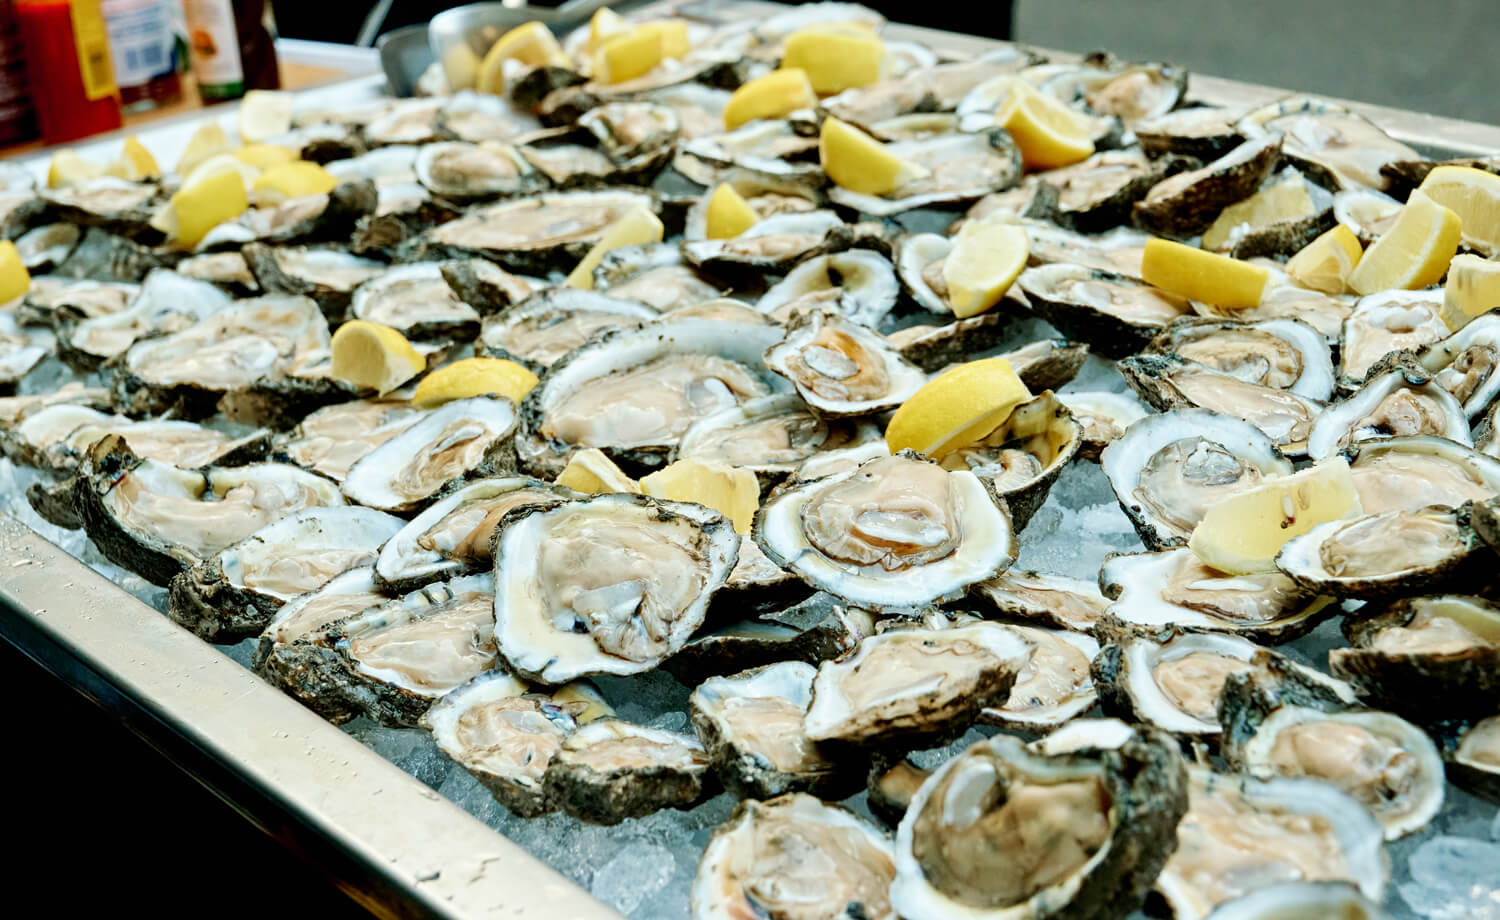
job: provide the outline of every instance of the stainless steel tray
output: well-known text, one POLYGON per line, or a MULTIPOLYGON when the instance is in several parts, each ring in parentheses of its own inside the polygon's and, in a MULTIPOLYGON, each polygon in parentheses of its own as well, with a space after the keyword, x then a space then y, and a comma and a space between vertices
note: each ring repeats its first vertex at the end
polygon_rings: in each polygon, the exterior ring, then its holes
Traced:
MULTIPOLYGON (((273 837, 315 861, 359 902, 381 916, 494 917, 587 920, 620 916, 561 875, 413 778, 9 516, 0 513, 0 639, 9 642, 94 701, 119 715, 130 728, 273 837)), ((1350 102, 1398 138, 1438 157, 1500 154, 1500 127, 1350 102)), ((1287 91, 1193 74, 1190 96, 1203 101, 1246 106, 1276 99, 1287 91)), ((886 34, 962 51, 982 52, 996 41, 893 24, 886 34)), ((762 16, 779 7, 766 3, 713 4, 711 9, 762 16)), ((350 83, 362 95, 371 92, 371 80, 350 83)))

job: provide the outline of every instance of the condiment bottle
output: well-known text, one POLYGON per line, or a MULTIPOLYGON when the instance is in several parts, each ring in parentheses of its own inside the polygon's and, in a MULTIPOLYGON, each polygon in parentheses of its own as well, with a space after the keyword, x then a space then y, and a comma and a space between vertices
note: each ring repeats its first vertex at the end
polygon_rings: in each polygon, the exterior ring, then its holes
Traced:
POLYGON ((267 12, 265 0, 183 0, 192 59, 200 96, 205 104, 239 98, 249 89, 274 89, 280 86, 279 74, 272 40, 264 22, 267 12))
POLYGON ((118 128, 122 125, 120 101, 113 70, 107 30, 99 0, 16 0, 16 10, 27 57, 27 74, 44 141, 51 145, 118 128))
POLYGON ((18 31, 13 0, 0 0, 0 143, 12 143, 36 137, 38 130, 25 72, 26 64, 24 51, 18 31))
POLYGON ((180 81, 178 75, 175 41, 165 0, 102 0, 102 8, 108 27, 116 80, 124 108, 129 111, 147 109, 180 99, 180 81))

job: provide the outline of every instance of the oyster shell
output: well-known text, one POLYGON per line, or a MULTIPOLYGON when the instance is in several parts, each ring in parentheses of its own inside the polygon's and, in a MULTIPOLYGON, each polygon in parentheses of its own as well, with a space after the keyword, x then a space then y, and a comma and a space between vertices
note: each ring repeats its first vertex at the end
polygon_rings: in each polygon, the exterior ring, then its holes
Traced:
POLYGON ((41 192, 40 196, 57 219, 84 226, 98 227, 125 237, 135 238, 149 244, 161 240, 160 232, 149 225, 161 192, 160 186, 154 182, 136 182, 105 176, 86 180, 61 188, 50 188, 41 192))
POLYGON ((568 269, 581 259, 619 217, 636 206, 656 209, 651 195, 637 191, 610 190, 548 194, 480 207, 452 221, 433 227, 418 242, 418 248, 430 257, 462 258, 474 256, 489 259, 512 271, 543 273, 552 269, 568 269))
POLYGON ((1092 632, 1105 611, 1109 603, 1099 590, 1097 582, 1031 571, 1010 570, 971 587, 969 599, 992 605, 995 612, 1006 618, 1015 618, 1061 629, 1079 632, 1092 632))
POLYGON ((908 181, 881 197, 857 193, 835 185, 828 190, 828 197, 835 203, 875 217, 886 217, 919 208, 970 201, 1013 186, 1022 178, 1020 150, 1003 129, 992 128, 978 133, 953 134, 920 140, 900 141, 889 145, 893 153, 923 168, 926 175, 908 181))
POLYGON ((701 631, 662 666, 686 685, 696 685, 711 677, 787 661, 801 661, 814 664, 837 657, 853 649, 859 641, 876 632, 873 614, 861 609, 845 607, 827 594, 818 593, 786 609, 762 612, 711 631, 701 631))
POLYGON ((1326 401, 1332 397, 1335 383, 1330 348, 1315 329, 1293 318, 1245 323, 1196 321, 1179 321, 1157 336, 1146 348, 1149 353, 1172 354, 1252 383, 1284 390, 1314 401, 1326 401))
POLYGON ((66 319, 84 319, 123 312, 139 293, 140 286, 132 283, 103 282, 72 280, 49 275, 34 276, 24 299, 14 316, 21 325, 40 325, 57 327, 66 319))
POLYGON ((634 674, 650 669, 678 650, 703 623, 712 594, 725 582, 737 559, 739 540, 727 518, 702 506, 616 492, 554 507, 540 506, 519 509, 503 523, 495 540, 496 632, 504 660, 513 672, 551 685, 591 674, 634 674))
POLYGON ((594 272, 594 289, 611 297, 643 304, 662 312, 719 298, 719 289, 700 276, 698 272, 685 264, 680 247, 674 244, 658 243, 641 246, 621 247, 608 252, 594 272))
POLYGON ((399 434, 427 415, 427 411, 416 409, 404 398, 352 400, 321 408, 306 416, 293 431, 277 444, 278 453, 297 465, 318 473, 336 482, 342 482, 353 464, 377 447, 399 434))
POLYGON ((31 274, 40 276, 66 260, 82 236, 82 230, 77 224, 63 222, 48 224, 31 229, 13 241, 23 264, 31 274))
POLYGON ((1292 393, 1247 382, 1172 355, 1138 355, 1120 360, 1117 366, 1131 388, 1147 403, 1161 411, 1195 407, 1245 420, 1270 437, 1274 446, 1285 454, 1295 455, 1307 452, 1311 432, 1322 411, 1321 404, 1292 393))
POLYGON ((832 418, 868 415, 894 409, 915 394, 927 381, 927 374, 900 356, 879 334, 835 311, 819 308, 798 314, 790 321, 784 338, 765 352, 765 366, 790 380, 809 407, 821 416, 832 418))
POLYGON ((1449 753, 1448 773, 1455 782, 1492 801, 1500 800, 1500 716, 1493 716, 1464 727, 1457 736, 1449 753))
POLYGON ((791 393, 758 398, 700 419, 683 433, 674 457, 695 459, 705 463, 749 468, 766 484, 796 471, 810 458, 830 459, 835 453, 864 459, 863 452, 883 439, 879 427, 867 421, 828 419, 812 411, 806 403, 791 393))
POLYGON ((1036 180, 1052 187, 1057 193, 1041 199, 1041 206, 1026 209, 1026 216, 1046 218, 1067 229, 1082 233, 1099 233, 1128 222, 1133 205, 1162 180, 1193 165, 1190 160, 1180 157, 1166 157, 1152 161, 1139 149, 1100 152, 1074 165, 1046 171, 1036 180))
POLYGON ((480 314, 454 291, 443 273, 443 263, 427 262, 396 266, 362 283, 353 291, 349 311, 352 318, 370 321, 397 329, 409 338, 461 340, 473 339, 479 332, 480 314))
POLYGON ((1356 385, 1365 379, 1378 362, 1391 352, 1431 345, 1449 336, 1449 329, 1441 317, 1443 297, 1439 291, 1388 291, 1360 298, 1343 324, 1340 369, 1340 379, 1347 385, 1356 385))
POLYGON ((1333 197, 1331 193, 1293 168, 1287 168, 1270 177, 1251 197, 1226 207, 1202 234, 1201 247, 1242 259, 1293 255, 1334 225, 1336 220, 1332 210, 1333 197), (1278 201, 1282 204, 1276 219, 1270 220, 1256 213, 1267 199, 1278 201), (1295 210, 1290 206, 1295 198, 1295 210))
POLYGON ((123 436, 138 456, 187 469, 210 465, 229 466, 262 459, 270 448, 268 432, 256 431, 238 437, 189 422, 170 420, 135 420, 98 411, 82 405, 65 403, 36 409, 10 431, 0 430, 0 449, 29 465, 40 467, 60 476, 75 473, 92 444, 111 434, 123 436))
POLYGON ((60 323, 58 329, 59 356, 79 370, 90 370, 101 362, 123 353, 136 341, 153 333, 169 333, 184 330, 230 304, 230 296, 213 284, 185 277, 169 270, 152 271, 128 305, 122 310, 60 323))
POLYGON ((1284 136, 1283 155, 1304 171, 1328 179, 1324 185, 1360 185, 1383 191, 1389 183, 1381 168, 1388 163, 1421 158, 1414 149, 1395 140, 1366 119, 1337 104, 1307 96, 1293 96, 1248 112, 1237 125, 1240 134, 1252 139, 1278 133, 1284 136))
POLYGON ((513 358, 538 370, 546 368, 586 342, 594 333, 611 328, 635 329, 658 316, 651 307, 598 293, 563 287, 545 290, 500 313, 485 318, 479 343, 494 352, 513 358))
POLYGON ((1418 363, 1461 403, 1470 420, 1480 416, 1500 393, 1500 322, 1500 313, 1492 313, 1476 318, 1448 337, 1422 348, 1417 357, 1418 363))
POLYGON ((824 252, 848 248, 852 231, 836 214, 826 209, 778 214, 763 218, 739 236, 727 239, 682 242, 682 252, 688 262, 705 270, 785 272, 806 259, 824 252))
POLYGON ((237 251, 198 254, 176 264, 176 271, 185 277, 212 282, 234 296, 253 296, 260 293, 259 285, 242 254, 237 251))
POLYGON ((1029 656, 1017 676, 1005 704, 988 707, 980 714, 979 721, 1013 730, 1036 732, 1057 727, 1092 708, 1096 701, 1090 669, 1092 660, 1099 650, 1099 642, 1085 634, 1061 629, 1006 625, 1033 647, 1029 656))
POLYGON ((1083 430, 1083 439, 1078 456, 1087 460, 1099 460, 1104 448, 1121 437, 1130 426, 1148 414, 1147 408, 1131 395, 1104 391, 1075 391, 1058 394, 1058 398, 1068 409, 1083 430))
POLYGON ((1458 510, 1392 511, 1323 523, 1286 543, 1276 558, 1276 567, 1308 590, 1335 597, 1370 599, 1434 588, 1458 586, 1481 575, 1490 554, 1469 525, 1467 508, 1458 510))
POLYGON ((195 248, 199 253, 232 247, 255 241, 270 243, 340 243, 347 239, 362 218, 377 212, 380 202, 380 193, 372 181, 358 180, 339 184, 329 193, 300 196, 276 204, 253 207, 237 218, 220 223, 209 230, 195 248))
POLYGON ((1307 454, 1315 460, 1322 460, 1367 440, 1378 437, 1435 435, 1447 438, 1467 447, 1472 445, 1467 416, 1458 401, 1415 363, 1402 360, 1387 372, 1373 373, 1367 382, 1348 399, 1331 405, 1317 415, 1307 434, 1307 454))
POLYGON ((273 247, 258 243, 244 245, 242 253, 261 287, 269 294, 302 295, 312 298, 330 320, 336 322, 343 319, 355 288, 386 271, 385 264, 333 249, 312 249, 300 247, 273 247))
POLYGON ((711 186, 731 177, 749 178, 778 183, 790 188, 815 190, 826 181, 814 155, 818 140, 798 132, 790 121, 767 119, 753 121, 731 131, 681 143, 673 164, 677 171, 700 185, 711 186))
POLYGON ((998 427, 978 441, 944 455, 940 464, 948 470, 967 470, 987 481, 997 497, 1003 500, 1010 511, 1014 528, 1020 531, 1040 507, 1063 468, 1072 461, 1082 442, 1082 430, 1064 405, 1048 390, 1017 406, 998 427))
POLYGON ((459 202, 521 195, 539 188, 544 182, 516 147, 492 141, 475 142, 453 141, 425 145, 420 148, 413 166, 418 179, 432 194, 448 200, 459 202))
POLYGON ((708 754, 693 736, 628 723, 611 717, 592 721, 566 737, 548 763, 544 779, 545 796, 568 814, 590 823, 615 824, 627 818, 642 817, 666 807, 689 809, 711 792, 708 754))
POLYGON ((1402 202, 1369 188, 1361 186, 1354 186, 1340 191, 1334 196, 1333 209, 1336 220, 1354 232, 1363 245, 1369 245, 1390 229, 1403 206, 1402 202))
POLYGON ((1133 207, 1134 220, 1140 226, 1160 235, 1184 238, 1206 231, 1224 207, 1249 197, 1258 189, 1274 169, 1281 156, 1282 140, 1278 134, 1271 133, 1244 142, 1220 157, 1195 170, 1178 173, 1157 183, 1133 207))
POLYGON ((1230 310, 1199 302, 1193 302, 1193 309, 1198 315, 1221 320, 1232 320, 1244 322, 1277 319, 1296 319, 1314 328, 1332 345, 1340 344, 1342 324, 1351 312, 1357 299, 1352 295, 1333 295, 1300 287, 1280 279, 1273 274, 1265 289, 1257 306, 1240 310, 1230 310))
POLYGON ((1381 920, 1385 915, 1379 906, 1362 894, 1352 883, 1339 881, 1297 882, 1276 883, 1220 903, 1208 917, 1212 920, 1319 920, 1332 916, 1348 917, 1352 920, 1381 920))
POLYGON ((1470 501, 1480 502, 1500 493, 1500 462, 1445 438, 1429 436, 1378 438, 1361 442, 1349 465, 1363 513, 1371 514, 1394 510, 1416 511, 1433 506, 1457 508, 1470 501))
MULTIPOLYGON (((960 363, 973 355, 999 347, 1011 337, 1009 299, 984 313, 941 326, 913 325, 892 331, 886 338, 908 360, 930 373, 942 370, 951 364, 960 363)), ((1060 386, 1081 367, 1087 355, 1087 345, 1059 339, 1034 343, 1006 354, 1018 376, 1032 391, 1060 386)))
POLYGON ((756 304, 756 309, 789 323, 800 315, 819 309, 835 310, 855 323, 874 328, 894 308, 899 290, 894 270, 888 260, 877 252, 861 249, 852 249, 844 252, 810 257, 800 263, 780 281, 773 285, 756 304))
POLYGON ((1173 322, 1191 312, 1187 300, 1123 276, 1075 264, 1062 263, 1027 269, 1016 281, 1035 313, 1069 337, 1087 342, 1095 351, 1108 357, 1123 357, 1141 349, 1173 322))
POLYGON ((955 111, 969 92, 986 81, 1002 75, 1015 73, 1041 60, 1033 51, 1008 43, 969 61, 938 64, 932 67, 920 68, 898 79, 881 81, 863 88, 850 90, 822 101, 823 109, 835 117, 863 126, 910 113, 955 111))
POLYGON ((1145 152, 1151 157, 1160 157, 1166 154, 1177 154, 1208 162, 1225 155, 1242 141, 1235 124, 1243 114, 1243 110, 1205 105, 1190 105, 1132 123, 1132 130, 1145 152))

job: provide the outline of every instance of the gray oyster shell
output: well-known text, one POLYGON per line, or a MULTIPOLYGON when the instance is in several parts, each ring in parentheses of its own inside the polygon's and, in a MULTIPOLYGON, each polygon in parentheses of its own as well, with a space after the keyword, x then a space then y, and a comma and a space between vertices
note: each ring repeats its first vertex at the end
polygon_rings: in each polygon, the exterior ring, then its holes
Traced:
POLYGON ((1417 511, 1430 507, 1457 508, 1475 501, 1475 530, 1484 538, 1485 501, 1500 493, 1500 461, 1446 438, 1431 436, 1411 437, 1379 438, 1362 441, 1350 460, 1350 469, 1363 512, 1369 514, 1393 510, 1417 511))
POLYGON ((616 248, 608 252, 594 272, 594 290, 618 299, 640 303, 660 312, 713 300, 720 296, 719 289, 686 264, 679 246, 670 242, 616 248))
POLYGON ((478 335, 481 315, 454 291, 442 271, 443 263, 427 262, 395 266, 359 285, 352 294, 349 312, 351 318, 371 321, 397 329, 410 339, 430 339, 469 340, 478 335))
POLYGON ((1184 107, 1153 117, 1133 122, 1132 130, 1146 153, 1154 157, 1176 154, 1194 158, 1205 162, 1216 160, 1242 141, 1235 124, 1244 112, 1238 109, 1202 105, 1184 107))
POLYGON ((163 419, 138 421, 69 402, 37 408, 11 429, 0 429, 0 449, 20 462, 44 469, 58 476, 75 473, 92 445, 110 433, 124 437, 136 455, 187 469, 210 465, 231 466, 263 459, 270 449, 270 435, 264 431, 254 431, 238 436, 184 421, 163 419))
POLYGON ((990 608, 1003 619, 1018 619, 1024 622, 1083 633, 1092 633, 1107 610, 1109 602, 1100 591, 1096 580, 1075 579, 1064 576, 1013 569, 974 585, 970 588, 969 601, 990 608))
POLYGON ((1045 501, 1052 485, 1065 467, 1074 459, 1082 443, 1082 428, 1049 389, 1017 406, 997 428, 977 442, 944 455, 941 464, 949 470, 967 470, 987 480, 996 495, 1009 508, 1014 529, 1020 532, 1045 501))
POLYGON ((785 273, 810 256, 850 248, 853 229, 830 210, 815 210, 805 212, 776 214, 762 219, 742 234, 731 239, 686 241, 681 244, 683 253, 688 262, 705 270, 736 271, 754 270, 785 273))
POLYGON ((595 333, 612 328, 637 329, 659 315, 649 306, 600 293, 558 286, 534 294, 509 309, 485 317, 478 342, 493 353, 516 360, 537 371, 545 369, 588 341, 595 333))
POLYGON ((379 205, 379 193, 374 183, 362 180, 343 182, 328 193, 291 198, 277 205, 254 207, 233 220, 224 222, 211 229, 194 249, 198 252, 237 248, 245 243, 258 242, 281 244, 340 243, 346 240, 361 219, 376 212, 379 205))
POLYGON ((1099 233, 1129 222, 1133 205, 1159 182, 1194 165, 1190 159, 1173 156, 1152 160, 1139 150, 1127 149, 1101 152, 1073 165, 1047 171, 1038 176, 1037 181, 1051 186, 1057 194, 1042 196, 1043 207, 1026 209, 1026 216, 1047 218, 1065 228, 1081 233, 1099 233))
POLYGON ((1390 364, 1377 366, 1365 384, 1350 397, 1329 406, 1317 415, 1307 435, 1307 454, 1315 460, 1326 459, 1370 439, 1379 437, 1436 435, 1452 440, 1464 446, 1472 446, 1468 418, 1459 402, 1418 364, 1403 359, 1395 362, 1393 369, 1385 370, 1390 364))
POLYGON ((850 651, 864 638, 875 633, 875 621, 871 612, 841 605, 830 595, 818 593, 788 608, 762 613, 700 633, 686 643, 679 652, 663 663, 662 667, 686 685, 696 685, 713 676, 728 674, 785 661, 800 661, 813 664, 838 657, 850 651))
POLYGON ((1282 137, 1273 133, 1237 146, 1221 157, 1198 169, 1177 174, 1158 183, 1133 208, 1134 221, 1143 228, 1162 235, 1183 238, 1192 236, 1208 228, 1220 211, 1228 205, 1248 197, 1263 183, 1275 167, 1281 155, 1282 137))
POLYGON ((428 191, 442 199, 457 202, 519 196, 538 189, 545 184, 518 149, 509 145, 489 141, 476 143, 453 141, 423 145, 419 150, 414 165, 417 178, 428 191))
POLYGON ((278 439, 276 455, 337 482, 342 481, 351 466, 369 452, 406 429, 427 414, 427 410, 415 409, 406 398, 350 400, 321 408, 305 416, 295 429, 278 439))
POLYGON ((228 305, 231 297, 213 284, 185 277, 169 270, 161 269, 150 274, 125 309, 77 320, 64 320, 58 324, 58 350, 61 358, 79 370, 91 370, 100 363, 123 353, 136 341, 154 333, 172 333, 188 328, 228 305))
POLYGON ((380 262, 359 257, 338 249, 315 249, 300 247, 274 247, 259 243, 244 245, 242 252, 260 287, 269 294, 300 295, 312 298, 331 322, 343 321, 355 288, 386 271, 387 266, 380 262))
POLYGON ((889 260, 879 253, 868 249, 851 249, 842 252, 812 256, 802 261, 764 294, 756 304, 757 309, 791 325, 799 315, 823 309, 833 309, 855 323, 872 328, 877 327, 896 305, 899 289, 895 272, 889 260))
POLYGON ((1098 641, 1086 634, 1069 630, 1007 624, 1004 628, 1013 630, 1032 647, 1026 663, 1020 670, 1005 702, 985 708, 978 721, 1011 730, 1034 733, 1053 729, 1090 710, 1097 701, 1089 668, 1100 647, 1098 641))
POLYGON ((532 274, 571 269, 602 236, 605 230, 628 211, 639 205, 656 210, 653 196, 639 191, 611 190, 549 194, 479 207, 450 222, 434 227, 416 242, 428 257, 460 258, 473 256, 490 259, 509 270, 532 274))
POLYGON ((709 756, 694 736, 637 725, 608 717, 587 724, 567 737, 548 765, 544 780, 546 795, 563 811, 585 822, 607 825, 653 813, 665 807, 689 809, 712 792, 709 756))
POLYGON ((834 418, 869 415, 894 409, 911 397, 928 381, 925 372, 905 360, 879 333, 824 307, 801 313, 790 321, 783 339, 765 351, 765 366, 790 380, 808 406, 821 416, 834 418))
POLYGON ((843 452, 855 454, 874 442, 883 440, 879 427, 868 421, 830 419, 814 412, 801 398, 788 393, 757 398, 698 420, 683 434, 673 459, 694 459, 705 463, 748 468, 767 486, 797 471, 807 459, 843 452))
POLYGON ((1014 186, 1022 176, 1020 150, 1005 130, 996 128, 976 133, 956 134, 921 140, 896 142, 889 145, 892 152, 924 168, 929 173, 921 178, 911 180, 884 196, 864 195, 833 185, 827 195, 835 203, 875 217, 885 217, 920 208, 971 201, 1014 186))
POLYGON ((57 219, 84 226, 95 227, 149 244, 161 240, 160 232, 150 227, 150 221, 162 194, 160 186, 154 182, 137 182, 107 176, 82 181, 63 188, 43 190, 40 196, 57 219))
POLYGON ((1396 141, 1368 120, 1335 103, 1307 96, 1293 96, 1248 112, 1236 125, 1240 133, 1251 140, 1276 133, 1284 135, 1283 156, 1328 187, 1360 185, 1384 191, 1389 181, 1380 169, 1388 163, 1421 159, 1411 147, 1396 141))
POLYGON ((1183 319, 1170 326, 1147 345, 1145 351, 1156 354, 1173 354, 1252 383, 1283 389, 1315 401, 1326 401, 1332 397, 1335 383, 1331 352, 1326 342, 1311 326, 1294 319, 1279 319, 1245 323, 1183 319))
POLYGON ((83 231, 76 223, 61 222, 42 225, 29 230, 13 241, 26 269, 34 275, 44 274, 67 259, 80 239, 83 231))
POLYGON ((1107 357, 1121 358, 1138 351, 1173 322, 1191 313, 1186 300, 1124 276, 1076 264, 1060 263, 1026 269, 1016 281, 1035 313, 1070 338, 1086 342, 1097 352, 1107 357))

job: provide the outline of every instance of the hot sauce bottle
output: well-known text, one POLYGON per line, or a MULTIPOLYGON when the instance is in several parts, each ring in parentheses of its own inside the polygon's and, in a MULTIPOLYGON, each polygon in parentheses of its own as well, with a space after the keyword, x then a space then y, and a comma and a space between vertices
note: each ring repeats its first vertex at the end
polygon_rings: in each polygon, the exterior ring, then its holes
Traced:
POLYGON ((119 93, 116 85, 105 19, 102 14, 100 0, 16 0, 16 14, 27 57, 28 80, 44 141, 51 145, 118 128, 122 123, 119 93))

